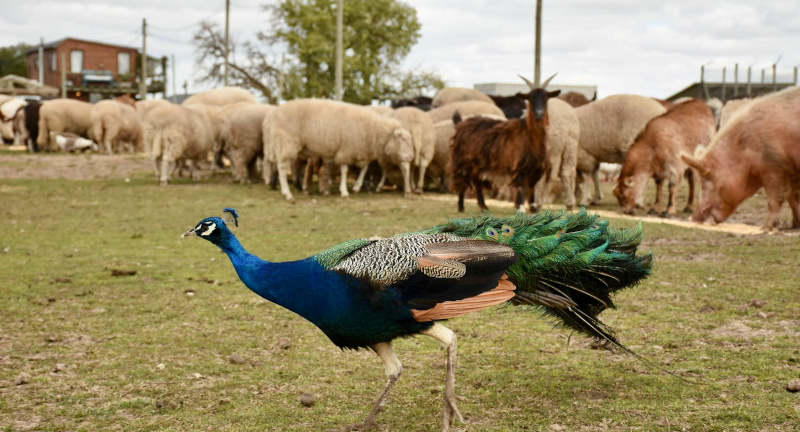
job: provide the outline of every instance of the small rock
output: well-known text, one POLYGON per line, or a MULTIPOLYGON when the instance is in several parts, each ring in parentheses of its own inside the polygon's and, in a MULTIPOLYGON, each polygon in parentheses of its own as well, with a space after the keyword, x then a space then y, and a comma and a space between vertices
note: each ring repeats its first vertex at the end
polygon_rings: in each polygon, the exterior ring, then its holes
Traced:
POLYGON ((52 343, 61 341, 61 339, 59 336, 51 335, 46 338, 46 340, 47 342, 52 343))
POLYGON ((276 347, 279 349, 288 350, 291 346, 291 341, 289 338, 283 337, 277 342, 276 347))
POLYGON ((137 271, 135 270, 111 269, 111 276, 129 276, 136 275, 137 271))
POLYGON ((765 301, 756 299, 752 299, 754 300, 751 300, 750 305, 756 308, 760 308, 766 305, 768 303, 765 301))
POLYGON ((786 390, 793 393, 800 391, 800 379, 796 379, 789 382, 786 387, 786 390))
POLYGON ((312 393, 303 393, 300 398, 300 401, 303 406, 310 407, 314 405, 315 403, 315 399, 312 393))
POLYGON ((245 358, 242 356, 238 354, 234 354, 229 357, 229 361, 234 364, 242 364, 246 362, 245 358))
POLYGON ((71 279, 66 277, 60 277, 55 279, 55 282, 60 283, 71 283, 71 279))
POLYGON ((160 363, 155 367, 159 370, 164 370, 165 368, 166 367, 164 363, 160 363))
POLYGON ((17 376, 15 380, 15 384, 19 386, 20 385, 28 384, 29 383, 31 378, 30 374, 26 373, 27 372, 22 372, 21 374, 17 376))
POLYGON ((54 373, 62 372, 65 368, 65 364, 57 363, 59 364, 56 364, 53 370, 54 373))

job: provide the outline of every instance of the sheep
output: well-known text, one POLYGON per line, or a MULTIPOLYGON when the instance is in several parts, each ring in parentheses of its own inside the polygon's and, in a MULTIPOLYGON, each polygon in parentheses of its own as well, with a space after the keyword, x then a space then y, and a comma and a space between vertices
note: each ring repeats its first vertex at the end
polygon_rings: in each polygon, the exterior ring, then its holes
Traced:
MULTIPOLYGON (((457 124, 450 148, 450 161, 447 169, 451 190, 458 194, 458 212, 464 212, 464 194, 470 186, 475 187, 479 208, 486 210, 483 194, 483 187, 489 182, 495 182, 497 186, 508 184, 517 190, 516 204, 523 212, 522 197, 522 189, 527 189, 527 200, 531 211, 535 211, 533 199, 534 187, 548 167, 547 153, 548 99, 559 95, 560 91, 548 92, 545 89, 552 77, 545 81, 540 88, 535 88, 531 82, 522 77, 532 90, 528 95, 527 118, 523 120, 517 119, 502 121, 475 117, 457 124)), ((459 118, 457 113, 454 122, 459 118)))
POLYGON ((209 125, 212 121, 204 111, 191 109, 180 105, 169 104, 155 107, 147 115, 145 119, 146 128, 151 130, 147 135, 153 141, 146 146, 151 149, 151 157, 153 161, 157 180, 163 185, 167 185, 170 181, 173 172, 181 161, 189 162, 192 179, 199 179, 198 165, 199 161, 207 160, 213 141, 213 130, 209 125))
POLYGON ((503 112, 506 118, 510 119, 513 118, 519 118, 523 115, 525 107, 526 94, 522 93, 516 93, 515 95, 509 96, 504 96, 488 95, 493 101, 503 112))
POLYGON ((564 204, 567 209, 572 209, 576 204, 575 193, 576 169, 580 131, 580 123, 573 107, 567 102, 559 98, 550 98, 547 102, 547 106, 549 118, 548 139, 548 152, 549 168, 541 180, 537 183, 535 195, 537 208, 541 208, 543 205, 552 203, 554 198, 554 190, 559 178, 564 195, 564 204))
POLYGON ((231 161, 234 180, 243 183, 250 182, 250 173, 258 156, 263 156, 263 147, 264 149, 262 130, 264 121, 267 116, 275 107, 271 105, 257 104, 248 104, 229 114, 226 119, 226 129, 225 140, 227 148, 227 154, 231 161))
POLYGON ((221 107, 230 104, 240 102, 257 103, 256 98, 249 92, 243 89, 236 87, 219 87, 192 95, 184 100, 182 104, 187 107, 194 104, 202 104, 219 106, 221 107))
POLYGON ((278 107, 269 114, 271 155, 264 154, 277 162, 281 192, 289 200, 294 200, 287 183, 287 172, 293 162, 300 156, 318 157, 339 164, 341 173, 340 190, 341 196, 348 196, 347 179, 348 164, 358 165, 362 170, 352 190, 357 193, 362 185, 368 164, 382 155, 396 157, 403 173, 406 197, 410 192, 409 176, 410 164, 414 158, 414 151, 410 133, 402 127, 399 121, 378 115, 356 105, 322 99, 296 99, 278 107))
POLYGON ((431 105, 434 108, 438 108, 442 106, 456 102, 471 101, 479 101, 487 103, 494 104, 494 101, 486 94, 474 89, 455 87, 446 87, 439 91, 432 100, 431 105))
POLYGON ((90 118, 93 105, 87 102, 71 99, 56 99, 44 102, 39 110, 39 120, 37 144, 42 148, 49 150, 54 150, 50 145, 50 132, 71 132, 79 135, 85 138, 93 139, 91 128, 92 124, 90 118))
POLYGON ((583 195, 581 206, 599 202, 603 197, 599 182, 598 170, 600 162, 623 163, 629 147, 651 119, 666 112, 666 108, 652 98, 635 95, 620 94, 610 96, 575 109, 580 123, 580 136, 578 154, 578 188, 583 195), (589 174, 595 182, 595 196, 593 202, 588 185, 589 174))
POLYGON ((15 134, 13 122, 15 116, 27 103, 25 100, 17 98, 13 98, 3 101, 5 102, 0 102, 0 134, 5 142, 13 142, 18 141, 17 134, 15 134))
POLYGON ((718 129, 721 130, 734 116, 737 113, 754 99, 746 98, 742 99, 736 99, 727 101, 720 110, 718 124, 718 129))
MULTIPOLYGON (((570 104, 574 108, 576 108, 590 103, 591 102, 586 96, 581 93, 575 92, 568 92, 568 93, 560 95, 559 98, 570 104)), ((591 100, 594 101, 596 98, 596 92, 595 94, 595 99, 591 100)))
POLYGON ((389 115, 395 110, 391 107, 390 107, 382 105, 366 105, 365 108, 377 114, 385 116, 389 115))
POLYGON ((104 147, 107 154, 113 154, 115 149, 121 151, 123 142, 130 144, 132 153, 143 150, 143 132, 141 123, 137 110, 124 102, 113 100, 102 100, 94 105, 90 114, 90 120, 92 124, 92 133, 95 140, 104 147))
POLYGON ((465 101, 461 102, 454 102, 432 110, 426 113, 434 124, 444 120, 451 120, 456 110, 462 118, 473 115, 489 115, 500 116, 506 118, 502 110, 492 102, 474 101, 465 101))
POLYGON ((689 179, 689 196, 685 211, 691 214, 694 201, 695 177, 680 157, 681 153, 694 154, 697 148, 707 146, 713 138, 716 128, 716 121, 712 111, 704 101, 692 100, 678 104, 667 112, 651 120, 630 147, 621 170, 614 193, 625 214, 633 214, 636 208, 641 208, 644 197, 644 190, 649 178, 653 177, 656 182, 657 200, 650 212, 666 217, 676 213, 676 196, 682 178, 686 172, 689 179), (668 180, 669 190, 668 205, 664 212, 663 180, 668 180))
MULTIPOLYGON (((416 183, 414 189, 416 193, 422 193, 424 186, 425 173, 433 158, 435 150, 434 146, 435 134, 432 121, 424 112, 415 107, 403 107, 392 111, 388 115, 388 117, 398 120, 404 128, 410 132, 414 149, 414 157, 413 166, 417 171, 416 183)), ((388 165, 381 157, 378 160, 384 173, 378 188, 382 187, 388 165)))
MULTIPOLYGON (((608 182, 616 182, 618 179, 622 169, 622 164, 614 163, 601 162, 599 165, 599 173, 603 175, 603 181, 608 182)), ((626 158, 627 161, 627 155, 626 158)))

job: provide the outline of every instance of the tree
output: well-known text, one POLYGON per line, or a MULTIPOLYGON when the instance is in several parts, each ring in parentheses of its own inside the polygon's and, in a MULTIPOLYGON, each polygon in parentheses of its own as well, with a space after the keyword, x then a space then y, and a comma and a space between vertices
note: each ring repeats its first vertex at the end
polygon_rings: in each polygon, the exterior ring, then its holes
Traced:
POLYGON ((4 76, 10 74, 14 74, 23 77, 27 77, 26 51, 30 49, 32 46, 20 42, 19 44, 5 47, 0 47, 0 76, 4 76))
MULTIPOLYGON (((264 11, 271 15, 272 31, 258 33, 256 43, 247 42, 241 45, 246 54, 244 63, 231 57, 231 77, 241 85, 260 91, 272 102, 277 96, 275 89, 279 89, 281 98, 286 100, 301 97, 333 98, 335 73, 336 2, 329 0, 281 0, 276 4, 262 6, 264 11), (269 54, 270 50, 286 53, 285 61, 278 62, 276 54, 269 54)), ((346 0, 344 12, 344 100, 367 105, 374 99, 384 100, 405 96, 414 96, 444 87, 444 83, 436 73, 424 71, 402 71, 399 66, 420 36, 420 26, 413 8, 397 0, 346 0)), ((210 23, 203 23, 195 36, 195 42, 198 46, 198 64, 204 71, 203 81, 222 82, 222 66, 224 62, 224 42, 218 30, 210 23)))

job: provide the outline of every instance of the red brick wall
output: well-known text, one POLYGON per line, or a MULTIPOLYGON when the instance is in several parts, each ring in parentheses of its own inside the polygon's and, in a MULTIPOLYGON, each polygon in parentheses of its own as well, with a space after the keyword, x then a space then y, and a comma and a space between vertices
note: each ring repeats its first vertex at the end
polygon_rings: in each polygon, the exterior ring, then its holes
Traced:
MULTIPOLYGON (((68 79, 72 80, 75 85, 82 85, 80 74, 70 74, 71 50, 83 50, 83 70, 105 70, 113 73, 115 81, 119 81, 117 57, 118 52, 128 52, 130 56, 130 73, 132 77, 135 72, 137 53, 135 49, 105 45, 97 43, 72 39, 66 39, 54 49, 46 49, 44 54, 45 66, 44 84, 61 87, 62 52, 66 59, 66 65, 68 79), (57 70, 53 72, 50 62, 52 55, 57 55, 57 70)), ((28 54, 28 78, 38 80, 39 76, 37 61, 38 51, 28 54)))

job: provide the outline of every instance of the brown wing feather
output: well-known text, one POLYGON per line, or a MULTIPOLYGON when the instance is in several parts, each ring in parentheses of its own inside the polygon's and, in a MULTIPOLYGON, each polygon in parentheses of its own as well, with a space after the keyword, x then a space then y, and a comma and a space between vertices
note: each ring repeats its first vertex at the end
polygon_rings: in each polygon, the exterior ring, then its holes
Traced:
POLYGON ((473 297, 460 300, 437 303, 433 308, 425 310, 411 310, 415 320, 419 322, 425 322, 448 319, 502 303, 509 300, 515 296, 515 292, 516 286, 507 279, 507 275, 503 275, 495 288, 489 291, 483 292, 473 297))

